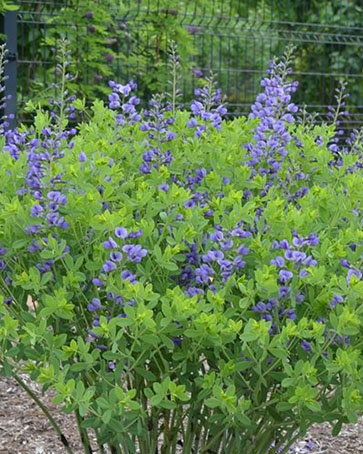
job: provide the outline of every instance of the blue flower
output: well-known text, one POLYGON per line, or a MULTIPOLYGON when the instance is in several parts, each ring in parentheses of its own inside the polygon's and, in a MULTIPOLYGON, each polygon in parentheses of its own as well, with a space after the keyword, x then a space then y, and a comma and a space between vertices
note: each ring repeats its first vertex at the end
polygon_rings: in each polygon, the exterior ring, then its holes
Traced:
POLYGON ((141 229, 138 230, 133 232, 131 232, 128 234, 128 238, 133 238, 133 239, 141 237, 143 233, 143 230, 141 229))
POLYGON ((110 254, 110 259, 115 262, 117 262, 121 261, 123 257, 121 252, 116 252, 112 251, 110 254))
POLYGON ((214 273, 214 271, 211 267, 206 264, 202 264, 198 269, 197 267, 195 271, 196 277, 196 282, 200 284, 209 282, 211 277, 214 273))
POLYGON ((283 269, 284 270, 280 270, 279 274, 280 282, 285 284, 286 283, 290 280, 292 279, 293 275, 294 274, 290 271, 283 269))
POLYGON ((87 157, 85 153, 82 151, 81 151, 78 157, 78 161, 80 162, 84 162, 87 161, 87 157))
POLYGON ((165 134, 165 138, 167 141, 171 141, 175 139, 176 137, 176 133, 169 131, 165 134))
POLYGON ((192 297, 198 295, 204 295, 204 290, 191 286, 187 288, 185 292, 188 296, 192 297))
POLYGON ((281 268, 282 267, 285 265, 285 261, 283 257, 279 256, 275 257, 277 258, 271 260, 270 262, 271 264, 281 268))
POLYGON ((87 307, 90 312, 93 312, 99 310, 101 307, 101 303, 99 299, 95 298, 93 298, 91 302, 91 303, 88 304, 87 307))
POLYGON ((207 263, 213 261, 218 261, 223 259, 224 258, 224 254, 222 251, 212 250, 211 250, 206 253, 206 254, 202 256, 202 260, 207 263))
POLYGON ((160 185, 159 184, 158 189, 163 191, 166 192, 169 190, 169 185, 165 183, 160 185))
POLYGON ((187 127, 192 128, 197 127, 198 125, 198 124, 197 120, 193 117, 186 123, 187 127))
POLYGON ((329 307, 332 309, 334 309, 336 305, 343 302, 344 300, 344 298, 340 295, 334 295, 332 299, 329 304, 329 307))
POLYGON ((346 281, 347 281, 347 285, 350 285, 350 281, 353 275, 357 277, 358 280, 361 280, 362 278, 362 272, 354 268, 350 268, 347 274, 346 281))
POLYGON ((118 245, 112 237, 109 237, 109 239, 103 243, 103 247, 107 249, 114 249, 118 248, 118 245))
POLYGON ((246 266, 246 262, 243 260, 242 256, 238 256, 234 259, 233 264, 238 268, 244 268, 246 266))
POLYGON ((319 244, 319 239, 317 233, 311 233, 306 239, 307 243, 311 246, 315 246, 319 244))
POLYGON ((113 262, 109 260, 107 260, 105 264, 102 267, 102 268, 105 273, 109 273, 117 268, 117 265, 113 262))
POLYGON ((285 253, 285 258, 290 261, 295 262, 301 262, 306 258, 306 254, 304 252, 289 250, 288 249, 285 253))
POLYGON ((291 289, 289 286, 282 286, 281 288, 280 286, 279 293, 279 298, 284 298, 290 293, 291 289))
POLYGON ((128 259, 133 262, 137 263, 141 262, 142 258, 146 256, 147 254, 147 250, 142 248, 140 245, 124 245, 122 249, 123 251, 124 252, 128 254, 128 259))
POLYGON ((344 259, 342 259, 341 258, 340 263, 343 267, 350 268, 350 264, 348 260, 344 259))
POLYGON ((127 280, 131 282, 133 284, 137 282, 137 280, 136 275, 132 273, 132 272, 128 270, 125 270, 121 272, 121 275, 120 275, 123 280, 127 280))
POLYGON ((115 231, 115 235, 116 237, 121 239, 125 239, 127 238, 128 234, 127 230, 123 227, 116 227, 115 231))
POLYGON ((233 248, 234 243, 232 239, 227 239, 220 241, 220 247, 225 250, 229 250, 233 248))
POLYGON ((255 312, 263 314, 266 310, 266 306, 265 303, 261 302, 258 302, 256 305, 252 306, 252 310, 255 312))
POLYGON ((172 337, 172 340, 175 347, 180 347, 182 343, 182 338, 180 337, 172 337))
POLYGON ((302 349, 308 354, 312 353, 311 352, 311 345, 308 341, 304 340, 303 340, 300 345, 301 345, 302 349))
POLYGON ((301 262, 306 266, 316 266, 318 262, 314 259, 313 260, 312 256, 308 256, 301 262))
POLYGON ((105 285, 103 281, 101 279, 97 278, 93 278, 92 281, 93 284, 100 287, 105 285))
POLYGON ((251 232, 242 230, 243 229, 237 228, 233 230, 232 229, 231 235, 235 237, 243 238, 247 238, 251 236, 252 235, 251 232))
POLYGON ((116 109, 121 106, 120 102, 120 99, 118 95, 119 94, 112 92, 108 97, 109 101, 109 105, 110 109, 116 109))
POLYGON ((111 371, 115 370, 116 366, 116 365, 113 361, 109 361, 108 364, 108 370, 111 371))
POLYGON ((41 217, 44 213, 44 209, 40 204, 36 204, 31 207, 30 217, 41 217))
POLYGON ((249 252, 249 248, 243 245, 241 245, 237 250, 238 254, 243 255, 247 255, 249 252))

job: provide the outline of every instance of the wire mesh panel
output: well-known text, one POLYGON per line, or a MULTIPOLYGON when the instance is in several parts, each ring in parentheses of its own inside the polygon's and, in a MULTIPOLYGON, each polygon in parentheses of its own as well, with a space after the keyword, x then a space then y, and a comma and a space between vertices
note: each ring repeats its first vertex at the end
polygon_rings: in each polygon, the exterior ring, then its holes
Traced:
POLYGON ((56 81, 55 62, 57 51, 57 42, 62 36, 69 39, 73 69, 79 75, 74 89, 88 98, 107 94, 107 83, 111 78, 123 83, 132 78, 138 82, 140 95, 146 100, 153 92, 166 90, 168 77, 168 45, 171 39, 177 43, 183 75, 181 88, 186 102, 190 100, 200 79, 213 73, 227 98, 232 115, 248 114, 250 104, 260 89, 259 84, 272 57, 281 55, 288 43, 296 45, 296 62, 293 75, 301 83, 295 99, 299 104, 307 104, 309 109, 325 114, 327 106, 335 104, 334 92, 340 78, 346 78, 350 95, 349 109, 351 113, 349 129, 363 124, 363 0, 183 0, 127 0, 118 3, 113 0, 20 0, 18 15, 18 77, 21 105, 28 99, 40 99, 47 95, 52 96, 52 83, 56 81))

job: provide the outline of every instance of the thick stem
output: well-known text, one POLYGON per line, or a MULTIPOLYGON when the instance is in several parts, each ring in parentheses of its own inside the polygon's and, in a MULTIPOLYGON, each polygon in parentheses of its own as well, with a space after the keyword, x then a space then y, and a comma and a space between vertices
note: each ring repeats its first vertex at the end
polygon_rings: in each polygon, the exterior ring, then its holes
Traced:
POLYGON ((89 437, 88 436, 87 429, 82 428, 81 425, 82 422, 81 417, 78 410, 75 410, 75 414, 77 422, 79 432, 81 439, 82 444, 85 452, 85 454, 93 454, 93 451, 90 445, 89 437))
POLYGON ((34 401, 43 412, 59 436, 62 443, 64 447, 69 454, 74 454, 74 452, 70 446, 68 441, 61 429, 55 420, 46 407, 39 399, 34 393, 23 381, 18 375, 14 374, 12 375, 17 382, 27 393, 34 401))
POLYGON ((150 454, 157 454, 158 452, 158 415, 154 413, 154 409, 152 409, 151 412, 151 426, 150 437, 151 439, 150 454))
POLYGON ((211 437, 211 441, 204 446, 201 451, 201 453, 208 453, 208 452, 214 445, 218 443, 218 447, 219 445, 221 436, 222 436, 225 430, 225 428, 224 428, 216 434, 212 439, 211 437))

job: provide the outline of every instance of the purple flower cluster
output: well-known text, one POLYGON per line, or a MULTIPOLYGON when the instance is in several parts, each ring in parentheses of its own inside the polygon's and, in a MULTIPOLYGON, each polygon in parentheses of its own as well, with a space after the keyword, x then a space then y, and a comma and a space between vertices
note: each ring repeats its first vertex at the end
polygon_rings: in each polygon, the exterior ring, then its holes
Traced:
MULTIPOLYGON (((28 170, 25 180, 25 186, 18 191, 19 196, 26 193, 31 193, 36 201, 31 208, 31 217, 43 217, 46 221, 47 225, 67 229, 69 224, 60 213, 59 209, 67 203, 67 197, 56 188, 63 184, 63 174, 58 174, 52 177, 49 172, 52 163, 64 157, 66 149, 72 148, 74 143, 70 140, 75 134, 77 130, 73 129, 59 132, 57 128, 47 127, 42 129, 42 134, 41 138, 35 138, 27 141, 24 151, 27 155, 28 170), (46 184, 45 180, 46 175, 48 179, 46 184)), ((16 160, 20 152, 19 147, 25 139, 15 132, 7 146, 9 151, 16 160)))
POLYGON ((169 165, 172 161, 172 155, 170 149, 164 151, 162 145, 165 143, 171 142, 176 138, 176 134, 168 129, 176 121, 171 115, 172 107, 169 102, 164 102, 162 97, 154 97, 149 103, 149 109, 142 112, 146 121, 141 124, 140 129, 143 131, 148 133, 148 138, 145 142, 147 149, 143 155, 143 162, 140 167, 140 171, 146 174, 151 172, 151 168, 155 168, 157 169, 162 165, 169 165))
POLYGON ((32 131, 24 131, 20 132, 17 130, 8 130, 4 132, 5 141, 4 150, 8 152, 14 160, 17 160, 24 149, 29 146, 29 137, 32 133, 32 131))
POLYGON ((328 119, 333 123, 336 129, 334 137, 330 141, 328 145, 329 150, 337 157, 340 151, 346 151, 343 142, 344 130, 341 128, 342 124, 347 117, 349 117, 349 113, 346 109, 346 99, 350 96, 346 91, 346 82, 340 81, 339 86, 335 89, 335 93, 334 97, 337 103, 335 107, 331 106, 328 106, 328 111, 327 115, 328 119))
POLYGON ((278 269, 278 273, 280 286, 277 298, 270 299, 265 302, 261 301, 252 307, 253 311, 260 314, 263 319, 273 322, 270 331, 271 334, 275 333, 278 325, 278 321, 286 317, 293 320, 297 318, 295 307, 282 308, 282 302, 294 298, 296 304, 301 304, 305 298, 304 293, 298 292, 294 297, 289 284, 297 272, 300 279, 309 274, 308 268, 317 265, 317 261, 312 256, 301 250, 305 246, 315 246, 319 243, 319 239, 316 233, 312 233, 306 237, 301 237, 294 230, 292 244, 290 244, 288 240, 274 241, 271 248, 273 250, 279 250, 284 253, 275 257, 269 262, 278 269))
POLYGON ((89 303, 87 307, 90 312, 94 312, 99 310, 100 308, 101 310, 101 303, 99 299, 97 298, 93 298, 91 302, 92 303, 89 303))
POLYGON ((297 82, 290 82, 286 79, 289 72, 285 61, 278 63, 272 62, 269 71, 270 76, 263 79, 260 84, 264 87, 264 92, 258 95, 255 102, 251 108, 252 112, 249 118, 258 118, 260 121, 254 132, 254 142, 246 145, 248 159, 247 164, 251 167, 253 176, 257 174, 264 175, 273 179, 281 169, 281 163, 287 155, 287 151, 286 147, 291 140, 291 136, 286 125, 294 122, 293 114, 298 111, 297 106, 291 102, 291 96, 296 90, 297 86, 297 82))
MULTIPOLYGON (((143 234, 142 230, 138 230, 130 232, 124 227, 116 227, 112 236, 110 235, 103 243, 103 248, 110 253, 102 268, 101 276, 92 278, 92 282, 102 296, 93 299, 88 303, 87 308, 89 312, 98 314, 103 310, 108 320, 111 316, 115 316, 114 311, 115 305, 120 308, 126 306, 135 306, 135 300, 125 301, 122 295, 107 291, 105 291, 106 283, 108 275, 114 271, 118 271, 120 276, 123 281, 127 281, 133 284, 137 283, 137 275, 130 270, 123 267, 127 262, 137 264, 147 255, 147 250, 142 248, 139 244, 124 244, 125 241, 139 238, 143 234)), ((90 331, 87 341, 91 342, 97 339, 97 335, 90 331)), ((93 326, 99 326, 99 315, 96 315, 93 320, 93 326)), ((121 312, 116 316, 121 317, 125 317, 125 313, 121 312)), ((98 348, 96 343, 94 347, 98 348)))
MULTIPOLYGON (((34 199, 30 211, 30 217, 36 219, 36 223, 30 225, 24 228, 25 234, 32 236, 40 234, 40 238, 34 238, 28 247, 28 251, 32 254, 42 251, 48 242, 47 235, 49 228, 57 228, 66 229, 70 226, 61 212, 67 201, 67 196, 61 192, 60 188, 64 186, 62 173, 52 175, 53 164, 64 157, 66 152, 73 147, 72 137, 76 134, 76 129, 60 130, 55 123, 58 117, 54 113, 52 123, 43 129, 36 139, 34 135, 34 131, 20 132, 16 130, 7 132, 5 150, 17 161, 22 153, 26 154, 27 162, 27 170, 23 187, 18 188, 17 193, 19 197, 29 193, 34 199)), ((48 259, 35 264, 39 271, 43 274, 50 271, 54 264, 54 260, 48 259)), ((69 245, 65 246, 64 254, 69 253, 69 245)), ((52 237, 57 239, 57 235, 53 232, 52 237)), ((67 101, 69 105, 73 97, 67 101)), ((53 105, 57 105, 54 100, 53 105)))
MULTIPOLYGON (((111 236, 103 243, 104 249, 109 250, 109 257, 102 266, 102 270, 106 275, 118 269, 122 268, 122 265, 127 262, 136 263, 140 263, 142 259, 147 255, 147 250, 142 248, 139 244, 125 244, 121 246, 118 241, 111 236)), ((114 236, 119 240, 133 239, 138 238, 142 235, 142 230, 138 230, 130 233, 123 227, 115 227, 114 236)), ((136 275, 129 270, 123 269, 120 274, 121 278, 129 281, 132 283, 136 283, 136 275)), ((103 286, 104 284, 103 280, 95 277, 92 282, 97 286, 103 286)))
POLYGON ((227 114, 227 109, 222 103, 221 89, 215 89, 213 82, 210 80, 205 87, 196 89, 194 93, 197 99, 192 101, 191 106, 191 111, 193 115, 187 123, 187 127, 195 129, 195 135, 198 139, 210 126, 218 130, 221 129, 222 117, 227 114))
POLYGON ((242 229, 242 222, 237 227, 229 231, 223 229, 217 225, 216 230, 207 237, 203 243, 203 247, 210 247, 203 252, 199 250, 197 243, 187 244, 189 251, 185 253, 185 260, 186 264, 181 270, 179 277, 180 284, 186 288, 185 292, 190 296, 199 294, 203 295, 208 288, 214 292, 216 291, 216 285, 224 285, 233 274, 238 274, 240 270, 244 269, 246 265, 245 257, 249 252, 249 248, 240 240, 245 240, 253 235, 246 228, 242 229))
POLYGON ((340 295, 334 295, 332 299, 329 304, 329 307, 332 309, 334 309, 336 306, 344 301, 344 298, 340 295))
MULTIPOLYGON (((259 301, 256 305, 252 306, 252 310, 257 313, 261 315, 261 318, 267 321, 272 321, 275 309, 279 307, 279 301, 276 299, 269 299, 267 302, 259 301)), ((292 318, 292 314, 288 317, 288 318, 292 318)))
POLYGON ((143 162, 140 166, 140 171, 145 174, 150 173, 152 168, 158 169, 161 166, 170 164, 172 161, 172 155, 170 150, 165 151, 167 152, 162 152, 159 147, 154 147, 156 148, 148 149, 143 155, 143 162))
POLYGON ((117 123, 120 125, 124 125, 127 120, 130 125, 137 123, 141 120, 141 115, 136 111, 136 106, 140 104, 140 99, 131 93, 137 89, 136 83, 132 81, 125 85, 119 84, 113 81, 110 81, 109 84, 113 92, 109 95, 109 106, 111 110, 121 109, 122 113, 117 116, 117 123))
POLYGON ((291 246, 287 240, 275 241, 272 245, 273 250, 279 249, 284 251, 284 254, 273 258, 270 263, 280 269, 279 274, 280 284, 286 284, 293 278, 294 273, 285 267, 289 264, 293 264, 293 270, 299 271, 299 278, 309 275, 308 268, 317 265, 317 261, 311 256, 300 250, 303 247, 307 245, 314 246, 319 243, 319 239, 316 233, 314 233, 305 238, 301 237, 294 230, 292 244, 291 246))

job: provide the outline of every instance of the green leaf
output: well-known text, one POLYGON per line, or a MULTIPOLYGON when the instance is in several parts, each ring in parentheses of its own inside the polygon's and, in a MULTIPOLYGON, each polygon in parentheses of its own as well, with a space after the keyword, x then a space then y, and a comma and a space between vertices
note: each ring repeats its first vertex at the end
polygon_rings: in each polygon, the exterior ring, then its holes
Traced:
POLYGON ((112 410, 109 409, 105 411, 102 416, 102 422, 107 425, 110 421, 112 416, 112 410))
POLYGON ((17 240, 12 243, 12 248, 15 249, 20 249, 24 247, 24 246, 28 244, 28 240, 26 239, 19 239, 21 240, 17 240))
POLYGON ((305 402, 306 407, 310 409, 311 411, 316 412, 320 412, 321 410, 321 404, 319 402, 315 401, 305 402))
POLYGON ((288 402, 279 402, 276 406, 276 410, 279 412, 283 412, 281 413, 291 410, 293 408, 293 404, 292 404, 288 402))
POLYGON ((161 266, 166 269, 170 271, 178 271, 179 269, 178 265, 172 262, 164 262, 160 264, 162 265, 161 266))
POLYGON ((341 420, 340 420, 333 426, 332 431, 332 436, 336 437, 337 436, 338 436, 342 428, 343 421, 341 420))
POLYGON ((3 367, 2 368, 1 370, 2 376, 7 377, 11 377, 12 375, 12 368, 10 364, 5 357, 2 362, 3 367))
POLYGON ((159 406, 159 405, 163 399, 163 396, 158 394, 151 397, 149 401, 151 406, 159 406))
POLYGON ((220 401, 216 398, 212 398, 214 397, 207 399, 206 398, 205 402, 204 402, 206 406, 210 408, 214 408, 219 407, 220 403, 220 401))
POLYGON ((79 372, 81 371, 90 369, 92 366, 93 365, 87 362, 80 362, 72 364, 70 370, 73 372, 79 372))

